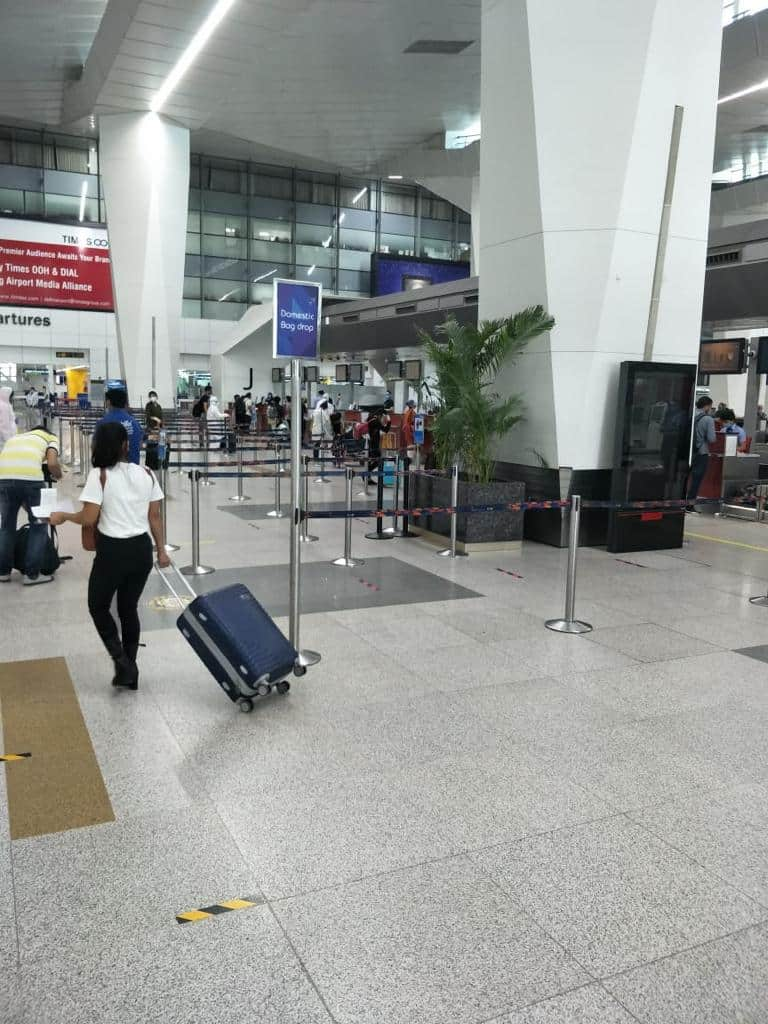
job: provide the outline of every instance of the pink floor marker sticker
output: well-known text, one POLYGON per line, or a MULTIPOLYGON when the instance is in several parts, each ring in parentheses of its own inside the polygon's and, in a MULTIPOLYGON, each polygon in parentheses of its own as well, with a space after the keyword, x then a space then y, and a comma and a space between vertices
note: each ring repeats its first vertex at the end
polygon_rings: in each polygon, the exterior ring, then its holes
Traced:
POLYGON ((358 582, 365 586, 367 588, 378 592, 381 588, 377 585, 366 580, 362 578, 358 578, 358 582))

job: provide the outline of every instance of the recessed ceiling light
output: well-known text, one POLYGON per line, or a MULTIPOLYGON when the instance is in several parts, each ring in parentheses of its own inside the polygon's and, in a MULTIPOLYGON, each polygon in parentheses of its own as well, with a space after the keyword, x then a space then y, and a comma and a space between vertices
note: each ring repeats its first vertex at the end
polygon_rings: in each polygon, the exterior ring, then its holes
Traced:
POLYGON ((747 88, 725 96, 718 99, 718 105, 736 100, 768 88, 768 79, 767 79, 747 88))
POLYGON ((366 186, 358 192, 352 199, 352 205, 356 204, 359 201, 365 196, 368 191, 368 186, 366 186))
POLYGON ((314 273, 316 269, 316 265, 314 264, 309 268, 308 272, 308 276, 310 276, 314 273))
POLYGON ((159 112, 206 44, 220 23, 234 4, 236 0, 218 0, 213 9, 195 34, 190 43, 170 73, 150 104, 150 110, 155 113, 159 112))
POLYGON ((79 220, 81 223, 84 219, 86 199, 88 190, 88 181, 84 180, 81 187, 79 214, 79 220))
POLYGON ((388 180, 395 181, 399 181, 403 180, 403 175, 394 175, 390 174, 392 175, 388 175, 388 180))
POLYGON ((277 268, 274 269, 264 274, 263 274, 256 278, 254 278, 252 283, 256 283, 260 281, 277 273, 277 268))

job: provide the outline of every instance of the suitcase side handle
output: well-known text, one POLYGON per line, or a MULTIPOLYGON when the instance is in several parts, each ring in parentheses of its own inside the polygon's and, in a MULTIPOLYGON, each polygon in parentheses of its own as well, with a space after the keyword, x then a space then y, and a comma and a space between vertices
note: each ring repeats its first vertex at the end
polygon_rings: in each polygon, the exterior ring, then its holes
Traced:
MULTIPOLYGON (((158 562, 154 562, 154 567, 159 576, 173 597, 178 603, 183 612, 186 607, 181 597, 171 581, 168 575, 164 573, 158 562)), ((195 599, 197 595, 184 575, 180 571, 172 560, 170 566, 178 579, 191 597, 195 599)))

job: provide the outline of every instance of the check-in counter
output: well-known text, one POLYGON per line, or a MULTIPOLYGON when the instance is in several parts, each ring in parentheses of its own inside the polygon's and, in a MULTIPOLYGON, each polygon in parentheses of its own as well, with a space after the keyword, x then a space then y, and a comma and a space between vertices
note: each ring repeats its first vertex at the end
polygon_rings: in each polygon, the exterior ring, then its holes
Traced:
MULTIPOLYGON (((717 498, 722 500, 725 506, 735 496, 742 494, 747 487, 759 484, 761 457, 758 452, 736 452, 737 436, 718 434, 715 443, 710 446, 710 457, 707 472, 697 495, 701 498, 717 498)), ((715 512, 720 510, 716 504, 708 507, 703 505, 703 510, 715 512)), ((742 507, 746 507, 743 502, 737 502, 742 507)))

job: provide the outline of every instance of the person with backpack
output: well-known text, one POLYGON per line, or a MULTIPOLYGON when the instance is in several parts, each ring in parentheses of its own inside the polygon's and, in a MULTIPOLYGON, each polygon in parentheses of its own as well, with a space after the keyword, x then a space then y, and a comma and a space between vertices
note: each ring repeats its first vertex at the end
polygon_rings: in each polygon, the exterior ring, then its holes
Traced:
POLYGON ((44 483, 43 463, 53 480, 60 480, 62 475, 57 438, 43 427, 37 427, 8 439, 0 455, 0 583, 10 582, 16 546, 18 513, 22 508, 27 512, 29 527, 22 576, 23 585, 33 585, 51 582, 54 572, 44 573, 42 569, 49 540, 47 524, 34 516, 32 509, 41 504, 41 493, 44 483))
POLYGON ((207 425, 207 416, 212 390, 211 386, 207 385, 204 390, 195 403, 192 408, 192 417, 198 420, 199 447, 204 447, 206 443, 207 425))
POLYGON ((708 396, 702 396, 697 400, 696 405, 697 410, 694 421, 693 442, 693 456, 691 466, 686 512, 691 513, 696 513, 695 503, 700 488, 707 471, 710 455, 710 445, 716 441, 715 423, 712 416, 713 400, 708 396))
POLYGON ((161 506, 163 493, 154 474, 149 470, 129 462, 128 433, 120 423, 108 422, 98 426, 94 435, 91 461, 92 467, 80 496, 83 507, 79 513, 53 512, 50 519, 53 526, 71 522, 96 530, 95 555, 88 583, 88 608, 97 631, 114 664, 113 686, 134 690, 138 690, 137 656, 141 630, 138 605, 153 565, 153 539, 158 565, 163 568, 170 565, 163 534, 161 506), (111 613, 112 601, 116 597, 120 631, 111 613))

